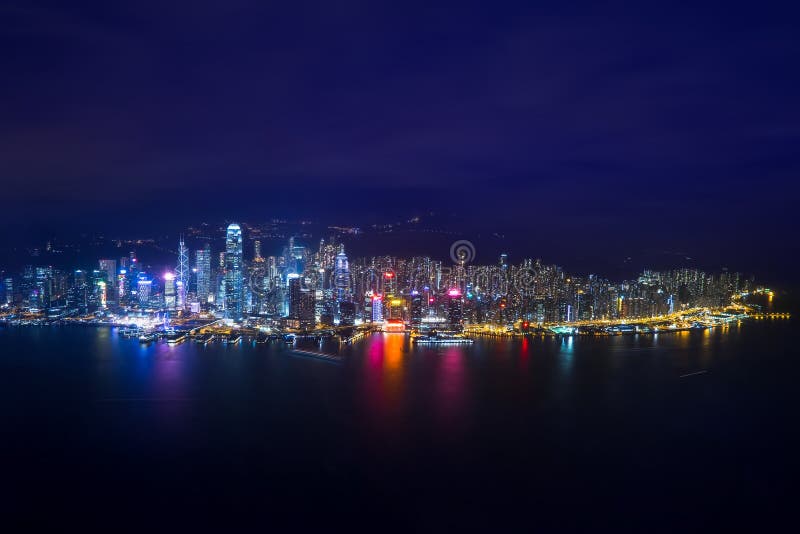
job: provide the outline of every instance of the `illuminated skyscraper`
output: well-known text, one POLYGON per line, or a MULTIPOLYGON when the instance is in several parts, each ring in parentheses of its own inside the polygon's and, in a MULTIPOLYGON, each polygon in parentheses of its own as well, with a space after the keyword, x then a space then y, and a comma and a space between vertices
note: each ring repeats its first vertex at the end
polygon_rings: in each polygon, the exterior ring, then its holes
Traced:
POLYGON ((37 267, 35 270, 35 281, 37 300, 37 306, 41 309, 46 310, 52 305, 53 289, 53 271, 52 267, 37 267))
POLYGON ((176 293, 175 289, 176 283, 174 274, 168 271, 164 276, 164 304, 167 309, 174 309, 176 305, 176 293))
POLYGON ((5 303, 11 306, 14 302, 14 287, 13 280, 10 276, 4 280, 5 294, 5 303))
POLYGON ((151 293, 152 281, 147 278, 143 273, 139 275, 137 282, 137 295, 138 301, 140 306, 144 306, 148 305, 151 293))
POLYGON ((300 275, 292 273, 288 277, 289 301, 289 324, 294 328, 310 329, 314 327, 315 318, 314 313, 314 296, 313 292, 303 286, 303 281, 300 275))
POLYGON ((347 302, 351 300, 351 285, 349 264, 348 259, 344 251, 344 245, 341 245, 335 260, 334 281, 337 302, 347 302))
POLYGON ((294 273, 290 273, 287 278, 289 301, 289 317, 295 319, 299 318, 301 301, 302 283, 300 275, 294 273))
POLYGON ((211 291, 211 254, 210 245, 206 244, 203 248, 195 252, 195 265, 197 280, 197 298, 201 305, 207 304, 209 299, 209 295, 211 291))
POLYGON ((448 329, 455 331, 461 331, 463 327, 463 297, 461 292, 456 287, 448 291, 447 310, 448 329))
POLYGON ((127 269, 121 268, 117 277, 117 292, 118 298, 120 305, 126 304, 130 293, 129 286, 129 282, 127 269))
POLYGON ((178 309, 184 309, 187 305, 186 299, 189 285, 189 264, 188 249, 185 244, 182 235, 179 242, 178 257, 178 262, 175 274, 177 293, 177 303, 176 305, 178 309))
POLYGON ((233 319, 240 320, 243 315, 244 294, 243 279, 243 251, 242 230, 238 224, 232 223, 227 227, 225 258, 225 317, 233 319))
POLYGON ((107 299, 108 295, 107 288, 108 283, 107 280, 107 273, 103 270, 93 270, 91 275, 93 291, 92 291, 91 304, 93 308, 107 308, 107 299))
POLYGON ((382 295, 377 294, 372 296, 372 323, 382 323, 384 319, 383 312, 383 304, 382 295))
POLYGON ((106 272, 106 276, 105 281, 108 287, 106 289, 107 293, 106 294, 108 300, 113 300, 115 297, 115 282, 117 279, 117 262, 113 259, 99 259, 99 269, 106 272))
POLYGON ((87 313, 90 305, 90 289, 87 280, 87 272, 80 270, 76 270, 73 274, 73 281, 67 297, 67 304, 69 308, 77 310, 83 314, 87 313))
POLYGON ((423 305, 423 297, 418 290, 412 290, 411 294, 410 317, 411 328, 417 328, 421 325, 423 305))

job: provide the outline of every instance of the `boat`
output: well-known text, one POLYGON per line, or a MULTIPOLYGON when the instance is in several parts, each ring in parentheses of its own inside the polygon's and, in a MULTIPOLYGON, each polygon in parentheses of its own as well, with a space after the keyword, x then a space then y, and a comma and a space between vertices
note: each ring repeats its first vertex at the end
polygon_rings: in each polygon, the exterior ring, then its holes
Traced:
POLYGON ((441 333, 436 331, 433 331, 427 334, 423 334, 412 337, 412 343, 421 344, 470 344, 475 343, 473 339, 460 334, 441 333))
POLYGON ((138 338, 140 342, 141 343, 148 344, 154 341, 156 339, 155 338, 154 334, 153 334, 144 333, 140 334, 138 338))
POLYGON ((121 328, 119 331, 119 335, 124 338, 134 338, 140 336, 141 332, 138 328, 121 328))
POLYGON ((182 333, 174 333, 166 336, 166 340, 169 345, 175 345, 181 343, 187 339, 186 335, 182 333))
POLYGON ((194 341, 197 343, 203 344, 207 344, 215 339, 215 338, 214 334, 210 333, 205 333, 207 334, 202 334, 195 337, 194 336, 194 341))
POLYGON ((233 334, 233 333, 222 338, 223 343, 228 344, 234 344, 238 343, 242 340, 242 336, 239 334, 233 334))

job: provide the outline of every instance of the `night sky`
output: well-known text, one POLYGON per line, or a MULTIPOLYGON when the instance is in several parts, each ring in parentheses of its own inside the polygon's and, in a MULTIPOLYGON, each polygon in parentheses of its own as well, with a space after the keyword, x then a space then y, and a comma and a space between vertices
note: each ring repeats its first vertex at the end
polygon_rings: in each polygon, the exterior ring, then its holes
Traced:
POLYGON ((797 8, 789 4, 612 3, 454 2, 222 2, 34 2, 0 2, 0 171, 3 235, 70 227, 129 233, 144 226, 189 224, 215 218, 259 220, 279 215, 361 224, 434 210, 456 214, 465 221, 464 231, 493 228, 514 235, 519 254, 554 255, 570 248, 595 261, 607 246, 620 255, 652 246, 699 257, 705 262, 780 276, 794 271, 791 261, 797 254, 797 179, 800 168, 800 32, 797 8))

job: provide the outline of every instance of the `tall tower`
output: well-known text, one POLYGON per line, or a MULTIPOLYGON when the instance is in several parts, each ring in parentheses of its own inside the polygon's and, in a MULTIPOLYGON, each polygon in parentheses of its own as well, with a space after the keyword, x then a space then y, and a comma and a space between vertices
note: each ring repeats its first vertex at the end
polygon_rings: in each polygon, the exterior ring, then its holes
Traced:
POLYGON ((178 257, 178 262, 175 275, 177 290, 177 302, 176 307, 183 310, 187 304, 186 300, 189 283, 189 267, 188 250, 185 244, 182 235, 179 242, 178 257))
POLYGON ((99 270, 106 272, 106 282, 109 287, 107 289, 107 298, 113 300, 115 296, 114 287, 114 282, 117 278, 117 262, 113 259, 99 259, 99 270))
POLYGON ((167 272, 164 276, 164 304, 167 309, 174 309, 176 306, 176 294, 175 287, 176 285, 175 280, 176 278, 173 272, 167 272))
POLYGON ((449 330, 460 331, 463 329, 463 296, 459 289, 453 288, 448 291, 447 298, 447 317, 449 330))
POLYGON ((195 265, 197 280, 197 298, 201 305, 206 305, 209 299, 209 295, 211 291, 211 250, 209 244, 205 244, 202 249, 195 251, 195 265))
POLYGON ((137 284, 137 295, 138 301, 140 306, 145 306, 149 304, 152 284, 152 280, 148 279, 144 273, 138 275, 137 284))
POLYGON ((372 297, 372 323, 382 323, 384 319, 383 312, 383 306, 382 295, 378 294, 374 294, 372 297))
POLYGON ((225 290, 225 316, 228 318, 239 320, 243 317, 243 306, 244 302, 243 285, 243 251, 242 230, 238 224, 233 223, 228 226, 226 234, 225 267, 225 276, 224 280, 225 290))
POLYGON ((335 261, 334 282, 336 293, 336 298, 337 302, 347 302, 351 300, 351 286, 349 264, 348 259, 344 251, 344 245, 340 245, 340 249, 335 261))

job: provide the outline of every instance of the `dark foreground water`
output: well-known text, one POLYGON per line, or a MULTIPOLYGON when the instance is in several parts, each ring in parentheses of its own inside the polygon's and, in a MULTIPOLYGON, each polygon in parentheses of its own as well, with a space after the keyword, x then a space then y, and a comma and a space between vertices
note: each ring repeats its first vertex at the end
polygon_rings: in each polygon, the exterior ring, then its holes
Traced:
POLYGON ((99 525, 112 530, 137 523, 160 531, 173 523, 182 531, 199 526, 227 532, 257 522, 254 530, 298 531, 310 526, 327 530, 485 531, 630 528, 647 531, 745 526, 765 529, 787 519, 797 490, 799 381, 796 338, 791 320, 753 321, 726 329, 656 336, 481 341, 470 347, 412 348, 403 335, 375 335, 346 350, 341 365, 293 355, 285 345, 142 345, 119 337, 113 329, 67 328, 0 328, 0 398, 3 510, 30 524, 99 525))

